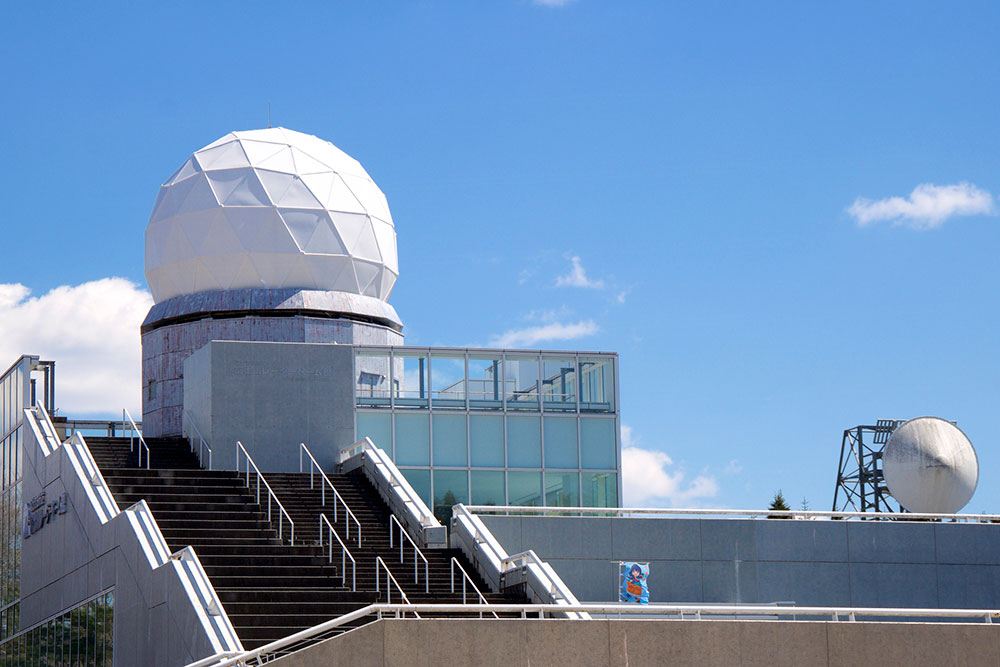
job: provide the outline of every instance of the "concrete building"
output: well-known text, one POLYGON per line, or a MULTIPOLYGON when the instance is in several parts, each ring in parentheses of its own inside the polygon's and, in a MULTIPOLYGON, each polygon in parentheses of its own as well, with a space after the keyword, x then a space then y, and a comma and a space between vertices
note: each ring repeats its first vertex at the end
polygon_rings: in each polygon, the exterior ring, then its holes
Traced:
POLYGON ((797 513, 798 520, 769 520, 766 512, 732 516, 623 509, 618 358, 614 352, 404 346, 402 322, 388 300, 399 273, 394 226, 385 197, 359 163, 323 140, 282 128, 232 133, 196 152, 162 185, 147 228, 146 274, 155 302, 142 326, 143 424, 86 422, 58 414, 54 362, 23 355, 0 376, 0 509, 0 663, 12 665, 246 665, 263 655, 287 665, 358 664, 851 664, 869 660, 857 645, 877 645, 882 661, 921 664, 1000 662, 1000 636, 992 623, 1000 596, 1000 517, 893 517, 893 522, 836 513, 797 513), (653 605, 618 606, 620 564, 648 561, 653 605))

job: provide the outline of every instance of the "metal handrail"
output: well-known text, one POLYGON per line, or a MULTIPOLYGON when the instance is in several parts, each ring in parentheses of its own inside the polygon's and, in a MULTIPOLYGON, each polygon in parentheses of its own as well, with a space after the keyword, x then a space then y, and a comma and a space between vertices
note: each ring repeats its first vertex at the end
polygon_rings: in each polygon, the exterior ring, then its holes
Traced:
POLYGON ((375 462, 376 467, 381 467, 389 479, 391 485, 403 493, 405 502, 414 512, 423 526, 441 524, 404 477, 393 472, 394 464, 384 451, 377 447, 370 438, 366 437, 346 450, 342 451, 339 460, 340 464, 360 453, 370 454, 375 462))
MULTIPOLYGON (((391 605, 391 589, 389 586, 390 581, 395 586, 403 601, 407 605, 411 604, 407 596, 391 572, 381 556, 376 556, 376 593, 380 593, 380 582, 381 578, 380 573, 379 566, 386 571, 386 590, 387 596, 386 603, 391 605)), ((420 618, 419 614, 414 613, 415 617, 420 618)))
MULTIPOLYGON (((197 452, 198 460, 204 468, 204 452, 206 448, 208 452, 208 470, 212 470, 212 451, 211 447, 207 441, 202 435, 196 424, 190 414, 185 409, 184 414, 187 418, 185 422, 192 427, 199 440, 199 447, 197 452)), ((189 442, 191 447, 191 451, 195 452, 194 440, 189 437, 189 442)))
MULTIPOLYGON (((328 528, 328 534, 336 538, 342 549, 342 563, 341 567, 342 581, 342 585, 346 585, 346 560, 350 559, 352 566, 352 582, 351 591, 356 592, 356 561, 327 518, 325 514, 321 513, 319 517, 319 546, 323 547, 323 523, 325 522, 328 528)), ((328 538, 329 547, 328 562, 332 563, 333 555, 333 541, 328 538)))
POLYGON ((310 461, 310 489, 313 489, 313 468, 318 471, 322 481, 321 486, 321 504, 325 507, 325 490, 327 486, 333 491, 335 499, 333 504, 334 512, 334 523, 338 522, 338 515, 337 502, 343 505, 346 514, 345 523, 345 537, 350 541, 350 523, 348 519, 353 520, 356 526, 358 548, 361 548, 361 524, 334 486, 304 443, 300 443, 299 458, 299 473, 303 472, 303 462, 302 455, 304 450, 310 461))
POLYGON ((390 515, 389 530, 390 549, 394 547, 394 536, 393 523, 397 526, 401 537, 399 538, 400 563, 404 564, 404 551, 403 536, 412 545, 414 552, 414 584, 419 583, 418 572, 418 562, 417 557, 423 560, 425 572, 425 593, 429 593, 429 567, 428 560, 406 531, 402 525, 394 515, 390 515))
POLYGON ((268 493, 267 515, 269 524, 272 518, 271 509, 271 502, 272 498, 279 508, 278 531, 279 540, 283 539, 281 516, 282 513, 287 519, 290 525, 290 545, 294 545, 294 523, 290 516, 283 506, 278 498, 264 478, 259 469, 246 449, 239 440, 236 444, 236 470, 239 475, 240 469, 239 463, 241 450, 246 460, 246 476, 245 487, 250 488, 249 474, 251 465, 257 474, 256 497, 256 502, 260 506, 260 485, 262 481, 268 493))
MULTIPOLYGON (((451 559, 450 577, 451 579, 451 593, 455 594, 455 566, 457 566, 462 575, 462 605, 467 604, 466 583, 470 585, 478 597, 480 604, 489 604, 487 600, 457 559, 454 555, 451 559)), ((500 618, 496 612, 492 612, 494 618, 500 618)), ((482 612, 480 612, 478 617, 482 618, 482 612)))
POLYGON ((128 428, 130 443, 130 452, 135 450, 135 435, 138 434, 138 440, 141 446, 138 455, 138 467, 142 469, 142 452, 145 448, 146 456, 146 469, 150 469, 150 450, 144 439, 141 431, 138 427, 127 409, 123 407, 122 428, 123 435, 128 428))
POLYGON ((646 518, 663 518, 681 516, 708 516, 727 517, 774 518, 778 517, 805 520, 838 519, 842 520, 859 519, 885 519, 899 521, 914 521, 939 520, 957 522, 1000 523, 1000 515, 990 514, 957 514, 866 512, 844 512, 801 510, 780 511, 776 510, 700 509, 664 508, 614 508, 527 506, 464 505, 467 510, 474 513, 523 515, 590 516, 598 518, 625 518, 639 516, 646 518))
MULTIPOLYGON (((452 532, 452 540, 460 542, 476 567, 484 574, 490 571, 495 571, 496 579, 495 583, 499 591, 506 575, 518 569, 517 562, 524 561, 523 567, 531 590, 553 602, 564 606, 578 604, 578 600, 569 588, 550 565, 543 561, 530 551, 512 558, 478 516, 470 512, 464 504, 458 504, 453 507, 452 532), (532 576, 536 585, 530 585, 532 576)), ((492 575, 486 577, 489 581, 492 575)))
MULTIPOLYGON (((860 622, 857 617, 946 618, 983 618, 987 624, 1000 615, 1000 610, 873 608, 741 606, 640 604, 578 604, 570 606, 569 611, 599 614, 666 616, 680 617, 693 616, 694 621, 711 622, 715 616, 728 621, 733 616, 758 616, 782 618, 764 618, 763 622, 784 620, 789 617, 802 616, 826 617, 843 622, 860 622)), ((522 618, 550 616, 557 619, 568 609, 564 605, 542 604, 495 604, 491 605, 429 604, 389 604, 377 603, 362 608, 240 654, 220 653, 189 664, 185 667, 243 667, 263 656, 273 654, 301 642, 351 624, 372 614, 380 619, 385 615, 398 618, 409 613, 437 613, 488 612, 492 611, 520 613, 522 618)))

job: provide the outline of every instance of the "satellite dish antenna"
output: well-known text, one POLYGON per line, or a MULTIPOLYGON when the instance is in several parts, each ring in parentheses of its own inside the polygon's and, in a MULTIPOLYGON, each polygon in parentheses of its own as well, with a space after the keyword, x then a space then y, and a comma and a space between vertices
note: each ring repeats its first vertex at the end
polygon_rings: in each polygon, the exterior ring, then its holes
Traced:
POLYGON ((958 512, 969 502, 978 484, 979 468, 977 455, 968 437, 955 424, 936 417, 919 417, 905 422, 894 430, 885 447, 882 458, 882 466, 889 493, 910 512, 950 514, 958 512))

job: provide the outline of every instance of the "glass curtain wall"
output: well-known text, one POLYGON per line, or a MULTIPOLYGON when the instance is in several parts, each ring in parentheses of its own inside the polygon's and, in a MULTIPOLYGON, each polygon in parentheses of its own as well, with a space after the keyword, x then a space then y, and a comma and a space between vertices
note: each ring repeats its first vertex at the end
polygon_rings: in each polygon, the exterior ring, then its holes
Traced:
POLYGON ((388 452, 429 506, 444 520, 454 502, 500 505, 619 506, 618 417, 616 407, 616 354, 562 353, 442 348, 358 347, 356 353, 356 437, 367 437, 388 452), (371 386, 375 368, 388 369, 388 376, 380 381, 393 388, 386 401, 374 401, 371 386))
MULTIPOLYGON (((31 405, 32 383, 31 376, 32 366, 38 363, 37 358, 23 356, 0 376, 0 447, 2 451, 2 469, 0 473, 0 566, 0 640, 10 637, 19 631, 19 609, 20 587, 22 492, 21 478, 22 448, 24 437, 23 410, 31 405)), ((46 381, 46 396, 50 393, 46 381)), ((3 661, 2 664, 16 664, 3 661)))
POLYGON ((0 645, 0 664, 5 666, 30 667, 45 665, 67 665, 93 667, 111 667, 113 663, 114 595, 110 589, 76 607, 31 628, 5 638, 0 645))

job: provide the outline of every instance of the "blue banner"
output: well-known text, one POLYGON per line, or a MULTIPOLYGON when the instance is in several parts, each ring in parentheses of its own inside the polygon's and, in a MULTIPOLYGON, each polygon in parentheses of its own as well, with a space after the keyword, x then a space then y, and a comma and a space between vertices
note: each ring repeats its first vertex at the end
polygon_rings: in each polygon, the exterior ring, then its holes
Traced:
POLYGON ((649 567, 649 563, 621 562, 621 573, 620 602, 645 604, 649 604, 649 592, 647 582, 649 567))

